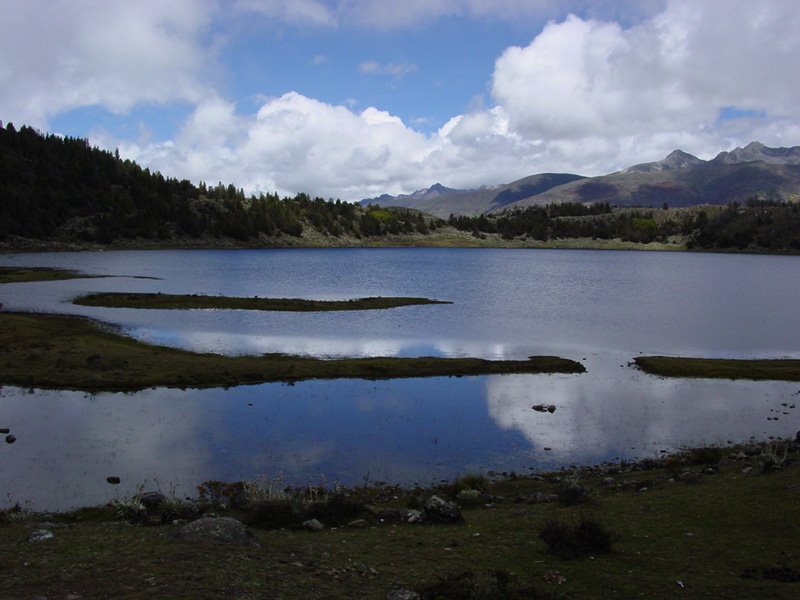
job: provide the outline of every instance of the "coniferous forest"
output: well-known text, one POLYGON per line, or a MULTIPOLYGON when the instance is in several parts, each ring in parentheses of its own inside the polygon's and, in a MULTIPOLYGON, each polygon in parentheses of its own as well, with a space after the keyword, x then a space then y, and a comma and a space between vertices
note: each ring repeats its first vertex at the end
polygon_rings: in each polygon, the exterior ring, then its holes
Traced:
POLYGON ((0 242, 18 239, 71 243, 118 245, 134 239, 167 246, 178 240, 195 240, 212 245, 220 239, 250 245, 270 245, 275 239, 298 238, 308 229, 328 238, 364 239, 390 235, 415 235, 421 246, 440 229, 449 227, 484 239, 490 235, 501 241, 538 241, 580 238, 646 243, 679 239, 689 249, 783 252, 800 252, 800 209, 799 204, 755 197, 746 203, 715 207, 618 209, 608 202, 592 204, 555 204, 473 216, 453 215, 447 221, 409 209, 366 206, 302 194, 281 198, 276 193, 249 196, 232 185, 209 185, 166 177, 111 152, 92 147, 85 139, 45 134, 25 125, 17 129, 10 123, 0 129, 0 242))

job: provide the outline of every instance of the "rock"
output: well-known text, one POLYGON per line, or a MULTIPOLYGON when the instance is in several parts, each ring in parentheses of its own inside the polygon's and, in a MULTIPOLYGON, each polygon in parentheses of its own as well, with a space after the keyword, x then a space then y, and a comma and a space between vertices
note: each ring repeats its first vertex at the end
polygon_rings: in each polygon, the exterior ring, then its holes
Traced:
POLYGON ((698 473, 690 470, 686 470, 679 475, 677 479, 691 483, 698 483, 701 479, 701 475, 698 473))
POLYGON ((6 434, 10 433, 10 428, 4 427, 5 428, 0 428, 0 434, 6 434))
POLYGON ((407 514, 407 520, 406 518, 407 523, 419 523, 423 521, 423 514, 421 511, 414 509, 410 509, 407 514))
POLYGON ((751 466, 747 466, 741 470, 741 474, 746 475, 750 473, 753 469, 751 466))
POLYGON ((28 539, 29 541, 34 542, 49 540, 54 538, 54 534, 50 531, 45 529, 39 529, 31 533, 28 539))
POLYGON ((612 477, 607 477, 602 479, 601 484, 603 486, 607 487, 614 486, 616 482, 614 478, 612 477))
POLYGON ((147 492, 140 494, 136 496, 148 510, 157 508, 166 500, 166 496, 160 492, 147 492))
POLYGON ((386 600, 421 600, 420 594, 411 590, 401 589, 389 591, 386 597, 386 600))
POLYGON ((403 509, 391 508, 380 508, 370 505, 364 507, 366 511, 370 513, 372 516, 380 521, 391 522, 397 522, 397 523, 406 521, 408 517, 408 511, 403 509))
POLYGON ((555 405, 542 404, 538 404, 531 407, 534 411, 543 412, 554 413, 556 409, 555 405))
POLYGON ((455 502, 448 502, 433 494, 425 503, 423 508, 426 521, 438 523, 456 523, 464 520, 459 507, 455 502))
POLYGON ((258 546, 254 536, 242 523, 235 519, 228 517, 211 518, 205 517, 184 526, 174 534, 179 540, 189 542, 219 542, 239 545, 258 546))
POLYGON ((5 442, 8 444, 13 444, 16 440, 17 438, 12 434, 5 436, 5 442))
POLYGON ((320 531, 324 529, 324 525, 320 521, 316 519, 311 519, 306 521, 302 523, 303 528, 309 531, 320 531))
POLYGON ((347 527, 349 528, 353 528, 360 529, 367 528, 369 525, 366 520, 362 519, 358 519, 348 523, 347 527))
POLYGON ((114 485, 118 485, 121 481, 120 477, 116 476, 107 476, 106 481, 110 484, 114 485))

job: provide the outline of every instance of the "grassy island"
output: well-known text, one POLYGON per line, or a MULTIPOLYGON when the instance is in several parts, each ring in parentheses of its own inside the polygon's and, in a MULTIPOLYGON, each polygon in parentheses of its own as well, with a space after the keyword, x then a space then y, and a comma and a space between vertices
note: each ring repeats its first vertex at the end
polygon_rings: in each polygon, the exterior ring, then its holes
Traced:
POLYGON ((0 284, 11 283, 41 281, 51 281, 81 278, 88 278, 93 276, 82 274, 76 271, 64 269, 31 267, 0 267, 0 284))
POLYGON ((721 359, 659 356, 642 356, 634 358, 634 363, 642 370, 650 374, 667 377, 710 378, 766 380, 800 381, 800 360, 794 359, 721 359))
POLYGON ((386 309, 414 305, 451 304, 451 302, 413 297, 374 297, 329 301, 285 298, 237 297, 198 295, 180 295, 153 293, 96 293, 77 298, 74 303, 79 305, 115 308, 152 309, 223 309, 306 312, 319 311, 349 311, 386 309))
POLYGON ((350 378, 383 379, 414 377, 478 375, 508 373, 581 373, 586 370, 579 362, 551 356, 538 356, 523 360, 496 361, 473 358, 440 358, 436 357, 402 358, 383 357, 328 360, 277 354, 234 357, 197 353, 171 348, 145 344, 101 327, 86 318, 13 313, 0 313, 0 384, 59 389, 74 389, 88 391, 121 391, 142 389, 155 386, 200 388, 279 381, 294 381, 318 378, 350 378))

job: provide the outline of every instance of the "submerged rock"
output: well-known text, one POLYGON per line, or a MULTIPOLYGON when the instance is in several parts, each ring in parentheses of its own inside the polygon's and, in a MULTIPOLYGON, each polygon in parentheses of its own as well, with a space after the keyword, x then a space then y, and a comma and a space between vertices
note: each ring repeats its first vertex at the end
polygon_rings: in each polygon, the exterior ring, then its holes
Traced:
POLYGON ((531 407, 534 411, 543 412, 554 413, 556 409, 555 405, 542 404, 538 404, 531 407))
POLYGON ((120 477, 116 476, 107 476, 106 481, 110 484, 114 485, 118 485, 121 481, 120 477))
POLYGON ((209 518, 205 517, 184 526, 174 535, 180 540, 190 542, 219 542, 239 545, 258 546, 255 536, 238 520, 228 517, 209 518))
POLYGON ((17 438, 12 434, 5 436, 5 442, 8 444, 13 444, 16 440, 17 438))

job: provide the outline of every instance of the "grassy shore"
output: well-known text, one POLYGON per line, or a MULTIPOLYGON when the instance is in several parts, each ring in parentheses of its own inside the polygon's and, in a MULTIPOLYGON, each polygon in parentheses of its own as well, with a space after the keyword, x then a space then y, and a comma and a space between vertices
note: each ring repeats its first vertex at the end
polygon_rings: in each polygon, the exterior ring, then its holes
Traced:
POLYGON ((580 363, 556 357, 539 356, 524 360, 493 361, 473 358, 361 358, 330 360, 281 355, 230 357, 213 354, 203 354, 146 344, 102 328, 90 320, 72 317, 10 313, 0 313, 0 384, 57 389, 74 389, 88 391, 115 391, 136 390, 156 386, 201 388, 279 381, 293 381, 318 378, 352 378, 383 379, 409 377, 454 376, 512 373, 581 373, 586 370, 580 363))
POLYGON ((667 377, 717 378, 732 379, 769 380, 800 381, 800 360, 790 359, 724 359, 654 356, 641 356, 634 359, 634 363, 642 370, 650 374, 667 377))
POLYGON ((336 301, 278 298, 210 296, 204 295, 184 295, 141 293, 96 293, 77 298, 74 303, 78 305, 117 308, 152 309, 227 309, 269 311, 309 312, 314 311, 352 311, 386 309, 414 305, 451 304, 451 302, 413 297, 373 297, 336 301))
POLYGON ((800 522, 798 445, 774 443, 735 448, 697 450, 633 465, 613 465, 525 478, 509 477, 493 482, 474 475, 432 490, 381 487, 295 493, 307 511, 317 506, 324 529, 312 533, 281 517, 276 501, 263 500, 236 506, 212 502, 195 505, 192 518, 208 512, 245 521, 259 546, 241 546, 216 542, 188 543, 175 537, 183 523, 159 525, 157 510, 147 516, 147 527, 121 521, 114 506, 46 516, 11 510, 0 516, 0 596, 4 598, 172 598, 176 599, 235 598, 385 599, 392 589, 416 591, 424 598, 538 599, 635 598, 794 599, 800 589, 800 561, 795 524, 800 522), (445 500, 460 499, 464 520, 458 524, 412 524, 392 517, 418 505, 434 493, 445 500), (594 550, 579 551, 569 560, 554 552, 562 539, 551 535, 581 521, 608 535, 610 547, 585 539, 594 550), (47 529, 55 536, 45 541, 28 541, 33 531, 47 529), (547 528, 549 544, 539 536, 547 528))

